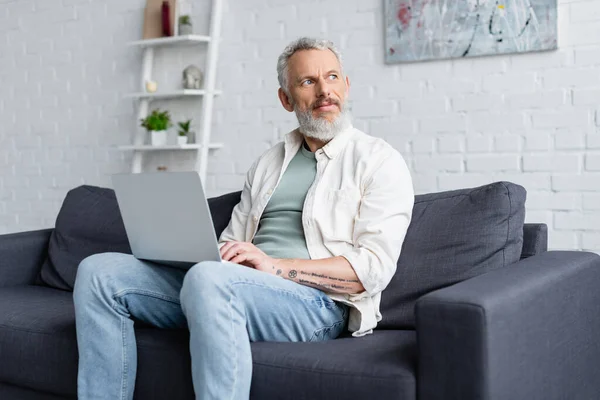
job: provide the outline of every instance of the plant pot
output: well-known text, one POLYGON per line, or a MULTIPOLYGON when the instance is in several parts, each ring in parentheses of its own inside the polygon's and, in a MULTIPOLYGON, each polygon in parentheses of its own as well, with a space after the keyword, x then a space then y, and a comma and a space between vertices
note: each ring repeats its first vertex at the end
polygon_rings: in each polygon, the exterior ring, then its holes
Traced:
POLYGON ((154 146, 162 146, 166 145, 167 141, 167 134, 166 130, 162 130, 164 131, 150 131, 151 137, 151 145, 154 146))
POLYGON ((188 140, 188 137, 186 136, 179 136, 178 135, 177 140, 178 145, 183 145, 187 144, 188 140))
POLYGON ((192 35, 193 33, 193 26, 190 24, 179 24, 179 35, 192 35))

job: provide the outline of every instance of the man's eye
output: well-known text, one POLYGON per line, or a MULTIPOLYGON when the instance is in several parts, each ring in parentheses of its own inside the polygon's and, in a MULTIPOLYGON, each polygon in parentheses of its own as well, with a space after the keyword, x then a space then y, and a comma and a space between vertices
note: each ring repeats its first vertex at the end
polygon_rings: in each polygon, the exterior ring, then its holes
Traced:
POLYGON ((332 74, 329 76, 330 78, 333 77, 333 79, 337 79, 338 77, 336 74, 332 74))
POLYGON ((304 85, 306 85, 312 83, 312 80, 308 79, 306 80, 305 80, 301 83, 304 85))

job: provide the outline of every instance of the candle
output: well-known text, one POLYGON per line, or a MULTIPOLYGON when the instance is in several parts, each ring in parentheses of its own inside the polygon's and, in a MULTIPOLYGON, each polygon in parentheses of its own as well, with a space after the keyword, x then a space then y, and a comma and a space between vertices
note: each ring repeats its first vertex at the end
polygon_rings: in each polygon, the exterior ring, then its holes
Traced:
POLYGON ((146 81, 146 91, 150 93, 152 93, 156 92, 157 88, 157 83, 153 81, 146 81))

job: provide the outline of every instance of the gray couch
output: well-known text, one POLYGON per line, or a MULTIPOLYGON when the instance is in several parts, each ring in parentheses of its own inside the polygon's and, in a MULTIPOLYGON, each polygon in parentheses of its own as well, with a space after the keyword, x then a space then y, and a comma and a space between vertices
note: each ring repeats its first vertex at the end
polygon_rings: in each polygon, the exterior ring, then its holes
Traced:
MULTIPOLYGON (((600 256, 587 252, 547 251, 547 233, 544 224, 524 224, 526 191, 521 187, 504 181, 476 188, 416 196, 413 217, 398 264, 397 273, 383 295, 381 307, 383 319, 373 334, 357 339, 346 334, 334 341, 315 343, 252 343, 254 368, 251 399, 454 399, 458 400, 491 399, 505 400, 596 399, 600 393, 600 289, 600 256)), ((0 235, 0 400, 68 399, 76 396, 77 355, 72 290, 78 263, 88 255, 105 251, 131 251, 112 190, 83 185, 68 192, 53 229, 0 235)), ((135 399, 193 399, 187 330, 160 330, 135 322, 139 362, 135 399)), ((224 229, 240 196, 239 191, 209 200, 217 235, 224 229)))

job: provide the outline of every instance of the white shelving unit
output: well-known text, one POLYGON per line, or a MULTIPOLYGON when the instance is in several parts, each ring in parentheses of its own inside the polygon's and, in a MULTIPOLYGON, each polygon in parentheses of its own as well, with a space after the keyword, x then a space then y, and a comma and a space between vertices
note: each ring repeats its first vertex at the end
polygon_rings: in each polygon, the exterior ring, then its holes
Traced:
POLYGON ((141 40, 137 41, 129 42, 129 45, 133 46, 148 47, 155 47, 174 44, 186 44, 207 43, 211 41, 211 36, 193 35, 180 35, 176 36, 151 39, 141 40))
MULTIPOLYGON (((189 96, 203 96, 209 93, 205 90, 187 89, 182 89, 178 90, 165 92, 156 92, 152 93, 144 92, 126 94, 126 97, 137 98, 142 99, 146 98, 151 99, 166 99, 179 98, 189 96)), ((221 94, 221 91, 214 91, 212 94, 216 96, 221 94)))
MULTIPOLYGON (((138 145, 120 146, 121 151, 122 150, 147 151, 170 150, 195 150, 199 149, 204 145, 200 144, 191 144, 179 145, 175 144, 173 145, 156 146, 150 145, 138 145)), ((209 149, 218 149, 223 147, 223 143, 209 143, 209 149)))
POLYGON ((199 118, 201 122, 200 130, 193 139, 194 143, 183 145, 176 145, 154 146, 144 144, 147 133, 141 129, 137 130, 133 145, 119 146, 120 151, 134 151, 131 169, 132 174, 142 172, 143 155, 149 151, 196 151, 196 159, 195 168, 205 182, 209 151, 223 147, 223 143, 212 143, 210 139, 214 97, 222 93, 215 88, 217 61, 222 15, 222 0, 212 0, 209 36, 195 35, 185 35, 134 41, 127 45, 143 48, 143 57, 140 92, 125 95, 138 101, 137 121, 146 117, 149 111, 149 106, 152 100, 163 100, 202 96, 202 104, 199 118), (151 80, 154 58, 154 49, 163 46, 180 46, 182 45, 207 45, 206 64, 204 70, 204 89, 200 90, 184 89, 161 92, 147 93, 145 87, 146 81, 151 80))

